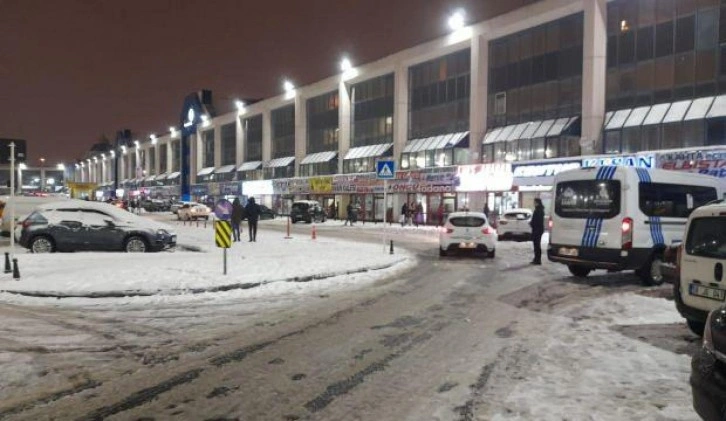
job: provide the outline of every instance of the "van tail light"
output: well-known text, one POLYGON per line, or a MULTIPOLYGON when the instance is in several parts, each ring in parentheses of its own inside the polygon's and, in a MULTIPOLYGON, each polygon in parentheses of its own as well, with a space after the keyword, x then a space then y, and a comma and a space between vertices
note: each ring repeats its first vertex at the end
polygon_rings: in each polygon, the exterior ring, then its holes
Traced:
POLYGON ((627 217, 622 220, 621 228, 622 240, 622 250, 628 250, 632 249, 632 245, 633 235, 632 233, 633 229, 633 219, 628 217, 627 217))
POLYGON ((487 226, 482 229, 482 233, 486 235, 493 234, 494 232, 494 231, 491 227, 487 226))
POLYGON ((551 231, 553 227, 553 221, 551 215, 548 220, 548 229, 551 231))

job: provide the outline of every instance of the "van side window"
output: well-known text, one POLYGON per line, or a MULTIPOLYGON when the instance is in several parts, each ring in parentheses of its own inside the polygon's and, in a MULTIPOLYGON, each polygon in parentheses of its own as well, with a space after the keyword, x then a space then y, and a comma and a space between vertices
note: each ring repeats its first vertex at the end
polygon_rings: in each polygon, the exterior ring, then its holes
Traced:
POLYGON ((607 219, 612 218, 620 213, 621 201, 621 185, 619 180, 578 180, 558 183, 556 187, 555 198, 555 212, 559 217, 581 219, 590 217, 607 219))
POLYGON ((682 218, 687 218, 694 209, 711 201, 717 199, 717 193, 714 187, 686 185, 662 183, 639 183, 639 206, 642 212, 648 216, 652 216, 682 218))

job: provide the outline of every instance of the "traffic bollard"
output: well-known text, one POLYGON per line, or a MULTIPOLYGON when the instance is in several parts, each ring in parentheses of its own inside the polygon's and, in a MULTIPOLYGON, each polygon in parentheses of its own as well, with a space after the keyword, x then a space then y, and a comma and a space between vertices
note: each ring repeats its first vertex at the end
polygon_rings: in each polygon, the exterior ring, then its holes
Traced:
POLYGON ((10 260, 8 252, 5 252, 5 268, 4 273, 8 273, 12 272, 10 260))
POLYGON ((20 276, 18 265, 17 258, 14 258, 12 259, 13 263, 13 279, 18 280, 19 280, 20 276))
POLYGON ((316 240, 316 228, 315 224, 313 224, 312 229, 312 240, 316 240))
POLYGON ((390 240, 390 254, 394 254, 394 251, 393 240, 390 240))

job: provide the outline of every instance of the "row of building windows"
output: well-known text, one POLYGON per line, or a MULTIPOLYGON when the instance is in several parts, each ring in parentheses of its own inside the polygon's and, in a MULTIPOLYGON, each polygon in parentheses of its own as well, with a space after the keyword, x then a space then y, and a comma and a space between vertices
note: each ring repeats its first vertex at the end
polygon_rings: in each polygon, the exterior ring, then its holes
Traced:
POLYGON ((310 164, 300 164, 300 177, 307 177, 325 175, 330 175, 337 174, 338 160, 336 159, 331 159, 330 161, 310 164))
POLYGON ((521 161, 525 160, 580 156, 579 136, 562 135, 553 137, 529 139, 521 139, 516 141, 500 142, 482 145, 482 163, 521 161))
POLYGON ((275 158, 294 156, 295 152, 295 105, 290 105, 271 111, 272 137, 272 157, 275 158))
POLYGON ((309 153, 314 153, 328 151, 337 150, 338 146, 339 120, 339 96, 337 91, 326 94, 307 100, 307 112, 308 128, 307 149, 309 153))
POLYGON ((236 126, 233 122, 229 124, 222 125, 220 130, 221 142, 221 149, 222 153, 221 162, 222 165, 232 165, 236 163, 236 126))
POLYGON ((214 167, 214 156, 215 152, 214 137, 214 130, 207 130, 202 133, 202 168, 210 167, 214 167))
POLYGON ((393 134, 394 126, 393 122, 394 108, 394 74, 389 74, 356 84, 351 87, 351 147, 358 147, 393 142, 393 134))
POLYGON ((603 139, 603 149, 605 153, 632 153, 644 151, 652 151, 662 149, 673 149, 687 147, 694 147, 718 145, 726 144, 726 118, 714 118, 714 119, 696 120, 665 124, 629 127, 622 129, 605 131, 603 139))
POLYGON ((245 135, 246 145, 245 155, 247 161, 262 161, 263 127, 263 118, 261 114, 244 120, 243 126, 245 135))

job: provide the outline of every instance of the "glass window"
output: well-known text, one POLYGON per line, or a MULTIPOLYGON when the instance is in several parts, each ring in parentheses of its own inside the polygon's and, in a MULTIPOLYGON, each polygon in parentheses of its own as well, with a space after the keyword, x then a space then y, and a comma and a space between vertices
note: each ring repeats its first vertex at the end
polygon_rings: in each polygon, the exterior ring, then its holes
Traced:
POLYGON ((621 130, 613 130, 611 131, 606 131, 604 134, 603 145, 604 149, 604 153, 608 154, 621 152, 621 130))
POLYGON ((672 89, 674 82, 674 71, 673 56, 658 58, 655 63, 655 90, 672 89))
POLYGON ((639 62, 636 69, 636 92, 650 92, 653 90, 654 82, 654 72, 655 62, 651 60, 643 62, 639 62))
POLYGON ((215 152, 214 147, 214 130, 207 130, 202 133, 202 167, 214 167, 214 156, 215 152))
POLYGON ((659 149, 659 145, 660 127, 659 125, 641 126, 641 143, 642 151, 653 151, 659 149))
MULTIPOLYGON (((676 24, 675 52, 680 53, 692 50, 694 49, 695 33, 695 16, 689 16, 677 19, 676 24)), ((679 0, 680 3, 686 0, 679 0)))
POLYGON ((610 35, 607 39, 607 66, 608 68, 612 67, 616 67, 618 63, 617 60, 617 52, 618 50, 617 45, 617 41, 618 37, 615 35, 610 35))
POLYGON ((676 0, 676 12, 678 16, 682 16, 694 13, 696 10, 697 4, 697 0, 676 0))
POLYGON ((716 77, 716 50, 706 50, 696 52, 696 73, 695 77, 696 83, 701 83, 713 81, 716 77))
POLYGON ((673 52, 673 22, 669 21, 660 24, 656 26, 656 57, 661 57, 671 55, 673 52))
POLYGON ((638 61, 648 60, 653 58, 655 50, 654 43, 654 26, 649 26, 639 29, 637 32, 637 57, 638 61))
POLYGON ((678 218, 687 218, 694 209, 718 198, 717 193, 715 188, 695 185, 688 185, 661 183, 639 183, 639 206, 642 212, 648 216, 654 216, 678 218))
MULTIPOLYGON (((339 118, 338 107, 339 99, 337 90, 329 93, 308 99, 306 104, 307 110, 307 127, 308 131, 307 144, 307 153, 313 153, 336 150, 338 149, 339 118)), ((377 86, 379 92, 382 91, 382 86, 377 86)))
POLYGON ((704 98, 699 98, 694 100, 687 114, 685 115, 684 120, 688 120, 703 119, 706 115, 712 104, 714 100, 714 97, 708 97, 704 98))
POLYGON ((628 118, 631 112, 630 108, 625 110, 620 110, 614 113, 612 117, 605 128, 607 130, 617 129, 622 128, 625 122, 628 118))
POLYGON ((622 135, 622 153, 632 153, 640 151, 642 149, 641 142, 641 133, 640 127, 632 127, 623 130, 622 135))
POLYGON ((236 163, 236 123, 232 123, 221 126, 220 132, 221 136, 221 144, 222 150, 221 165, 231 165, 236 163))
POLYGON ((644 106, 633 109, 625 123, 622 127, 629 127, 640 126, 643 122, 645 118, 650 110, 651 106, 644 106))
POLYGON ((532 159, 540 159, 545 158, 545 138, 537 138, 532 140, 531 146, 532 154, 532 159))
POLYGON ((726 118, 720 117, 719 118, 707 119, 707 130, 706 137, 705 141, 706 145, 721 145, 726 144, 726 118))
POLYGON ((694 52, 688 52, 683 54, 676 56, 674 60, 675 66, 674 72, 675 86, 693 85, 695 73, 694 52))
POLYGON ((709 9, 699 10, 697 16, 696 43, 696 48, 699 50, 709 50, 713 49, 717 46, 718 38, 718 21, 719 17, 717 8, 709 9))
POLYGON ((678 122, 682 121, 685 115, 691 104, 691 100, 686 100, 673 103, 670 108, 663 121, 664 124, 674 122, 678 122))
POLYGON ((680 123, 673 123, 669 124, 664 124, 662 128, 661 149, 673 149, 681 147, 682 131, 681 129, 682 127, 680 123))
POLYGON ((272 135, 272 155, 273 159, 291 156, 295 155, 295 109, 294 104, 271 111, 272 135))
POLYGON ((243 122, 243 126, 245 138, 245 161, 262 161, 263 119, 263 115, 258 115, 244 120, 243 122))
POLYGON ((621 186, 619 180, 578 180, 558 183, 555 190, 555 213, 559 216, 565 218, 583 219, 594 217, 609 219, 617 216, 620 212, 620 196, 621 186))
POLYGON ((656 15, 657 23, 660 23, 673 20, 675 12, 675 0, 658 0, 656 8, 656 15))
POLYGON ((726 218, 722 217, 703 217, 699 218, 694 218, 691 222, 685 246, 685 252, 690 255, 718 259, 726 259, 726 218))
POLYGON ((695 147, 704 145, 705 125, 703 120, 691 120, 683 123, 682 134, 683 132, 683 138, 682 147, 695 147))
POLYGON ((619 65, 632 63, 635 59, 635 32, 631 30, 621 33, 619 37, 618 52, 618 61, 619 65))

